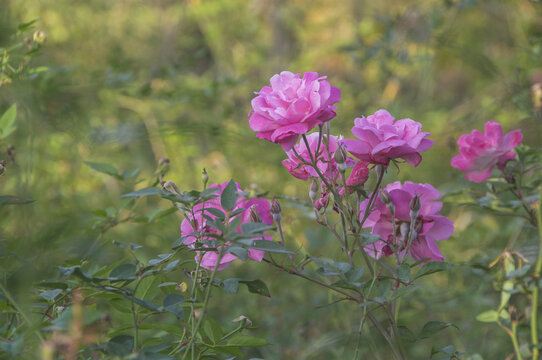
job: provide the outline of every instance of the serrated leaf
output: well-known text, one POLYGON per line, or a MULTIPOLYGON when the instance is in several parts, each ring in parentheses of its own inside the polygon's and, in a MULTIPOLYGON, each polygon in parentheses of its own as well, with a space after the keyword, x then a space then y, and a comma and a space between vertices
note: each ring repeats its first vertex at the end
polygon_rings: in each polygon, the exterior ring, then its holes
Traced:
POLYGON ((170 195, 170 193, 158 188, 154 187, 149 187, 147 188, 141 189, 136 191, 125 194, 124 194, 120 197, 135 197, 135 198, 147 196, 155 196, 157 195, 162 196, 166 196, 170 195))
POLYGON ((137 270, 137 269, 136 265, 130 263, 126 263, 120 265, 116 267, 110 272, 109 276, 109 280, 112 281, 133 280, 136 278, 135 274, 137 270))
POLYGON ((238 333, 233 336, 228 340, 227 345, 227 346, 250 347, 257 347, 269 345, 269 343, 264 339, 246 335, 243 335, 238 333))
POLYGON ((258 280, 240 280, 239 282, 244 284, 247 285, 249 292, 257 294, 263 296, 267 297, 271 297, 269 290, 266 284, 262 281, 257 279, 258 280))
POLYGON ((417 279, 424 276, 434 273, 447 270, 450 268, 449 264, 445 262, 437 262, 433 261, 435 262, 429 262, 425 263, 422 267, 416 274, 414 279, 417 279))
POLYGON ((268 225, 264 223, 259 223, 249 222, 241 225, 242 232, 246 234, 261 233, 264 231, 269 230, 275 229, 275 227, 273 226, 268 225))
POLYGON ((438 321, 430 321, 425 324, 424 325, 419 335, 418 336, 419 339, 423 339, 432 337, 438 335, 439 332, 451 326, 454 327, 459 330, 459 329, 455 324, 451 323, 444 322, 438 321))
POLYGON ((402 283, 407 284, 410 280, 410 275, 411 269, 409 265, 407 264, 401 264, 397 269, 397 274, 398 278, 402 283))
POLYGON ((10 195, 3 195, 1 196, 0 197, 0 205, 11 205, 28 204, 34 202, 34 200, 25 198, 21 198, 16 196, 10 195))
POLYGON ((230 181, 227 185, 222 192, 220 201, 221 203, 222 208, 226 210, 232 210, 234 207, 238 197, 237 185, 236 184, 233 180, 230 180, 230 181))
POLYGON ((39 294, 40 296, 41 297, 48 301, 53 301, 56 297, 62 293, 62 290, 60 289, 52 289, 54 290, 50 290, 44 291, 39 294))
POLYGON ((88 166, 94 170, 114 177, 120 180, 122 180, 122 176, 118 174, 117 170, 113 165, 105 163, 91 162, 85 161, 84 163, 88 166))
POLYGON ((265 252, 277 253, 292 254, 296 253, 287 249, 281 245, 272 241, 262 240, 239 240, 236 242, 243 244, 248 247, 253 249, 267 251, 265 252))
POLYGON ((15 122, 17 115, 17 109, 16 104, 14 104, 8 108, 0 118, 0 138, 5 138, 8 136, 16 129, 15 122))

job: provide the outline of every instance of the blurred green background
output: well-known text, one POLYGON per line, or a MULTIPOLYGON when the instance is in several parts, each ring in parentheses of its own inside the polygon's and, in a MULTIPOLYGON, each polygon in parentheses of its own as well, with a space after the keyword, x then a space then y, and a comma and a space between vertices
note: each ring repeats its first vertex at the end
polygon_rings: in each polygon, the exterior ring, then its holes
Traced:
MULTIPOLYGON (((306 199, 307 184, 291 177, 279 162, 286 156, 279 146, 256 138, 247 123, 251 99, 272 75, 285 69, 294 72, 317 71, 343 91, 336 118, 331 121, 332 133, 349 137, 354 118, 386 107, 396 118, 409 117, 420 122, 436 143, 417 168, 406 167, 388 172, 388 181, 397 179, 431 183, 445 193, 469 186, 449 164, 459 135, 494 119, 500 122, 506 131, 521 127, 526 145, 540 146, 542 119, 530 87, 542 79, 542 4, 538 1, 428 0, 424 1, 224 0, 117 0, 1 0, 0 5, 0 46, 6 45, 20 23, 39 18, 36 27, 47 34, 47 41, 32 65, 49 67, 36 78, 0 87, 0 114, 13 103, 18 103, 18 129, 7 141, 16 147, 16 163, 9 163, 6 175, 0 178, 0 192, 35 199, 31 205, 0 208, 0 235, 9 250, 21 256, 10 262, 10 284, 24 300, 35 280, 57 276, 56 267, 82 258, 99 233, 93 228, 94 210, 119 207, 121 194, 129 191, 112 178, 92 171, 83 161, 109 162, 122 171, 139 168, 144 181, 135 188, 149 185, 160 158, 170 158, 170 172, 166 176, 184 190, 201 187, 200 172, 206 167, 212 183, 235 179, 243 187, 306 199)), ((409 349, 413 358, 428 358, 431 348, 452 344, 472 356, 477 353, 488 359, 501 359, 513 351, 506 335, 495 326, 474 321, 474 316, 499 302, 486 274, 471 264, 487 264, 514 239, 517 248, 535 243, 534 232, 527 230, 517 234, 517 220, 502 220, 464 208, 447 206, 444 211, 456 222, 457 232, 441 246, 448 261, 458 265, 448 274, 429 277, 423 289, 401 305, 401 322, 416 329, 428 319, 457 323, 460 330, 447 329, 439 339, 423 341, 409 349)), ((259 327, 258 334, 274 344, 252 354, 267 359, 339 359, 351 357, 360 312, 349 305, 324 306, 330 301, 326 292, 268 268, 265 264, 240 263, 226 270, 231 275, 256 274, 270 286, 272 297, 267 299, 243 292, 239 295, 221 295, 210 304, 215 316, 226 322, 244 313, 259 327)), ((93 255, 96 263, 113 263, 126 254, 109 243, 114 240, 144 244, 143 258, 166 252, 179 234, 180 216, 170 215, 153 224, 122 224, 105 235, 106 245, 93 255)), ((316 228, 295 208, 286 206, 284 216, 287 237, 291 247, 302 246, 315 256, 339 255, 328 233, 316 228)), ((373 359, 381 340, 367 332, 363 339, 364 358, 373 359)), ((145 213, 157 207, 168 208, 167 201, 145 200, 138 211, 145 213)), ((3 144, 0 160, 8 158, 3 144)))

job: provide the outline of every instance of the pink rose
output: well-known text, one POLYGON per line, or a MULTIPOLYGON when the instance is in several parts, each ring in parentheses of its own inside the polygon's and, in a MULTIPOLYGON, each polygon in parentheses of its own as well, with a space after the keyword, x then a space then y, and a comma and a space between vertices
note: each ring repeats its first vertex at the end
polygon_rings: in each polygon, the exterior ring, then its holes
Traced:
POLYGON ((316 126, 332 119, 335 115, 336 106, 332 106, 340 100, 340 90, 330 85, 325 76, 319 77, 318 73, 314 72, 304 73, 302 79, 300 74, 294 74, 288 71, 284 71, 279 74, 274 75, 270 80, 271 87, 267 86, 263 87, 252 101, 252 110, 249 114, 250 118, 249 122, 252 129, 257 132, 257 137, 281 144, 285 151, 292 148, 301 134, 305 134, 316 126))
POLYGON ((430 149, 433 145, 433 141, 425 138, 431 134, 421 131, 421 124, 410 119, 402 119, 397 121, 385 110, 379 110, 373 115, 355 119, 355 125, 352 129, 352 133, 360 140, 343 140, 346 150, 359 159, 370 163, 388 165, 391 159, 401 158, 413 166, 417 166, 420 162, 422 158, 419 152, 424 152, 430 149))
MULTIPOLYGON (((411 220, 410 209, 410 201, 418 194, 420 202, 420 207, 414 227, 417 234, 411 240, 411 244, 408 254, 416 261, 427 258, 433 261, 443 261, 444 257, 439 251, 436 241, 445 240, 452 235, 454 228, 453 222, 439 213, 442 207, 442 203, 438 201, 440 194, 434 187, 428 184, 418 184, 406 181, 403 186, 399 181, 388 185, 385 189, 391 197, 391 202, 395 209, 395 229, 393 228, 391 212, 378 196, 373 210, 363 225, 364 228, 372 228, 371 233, 379 236, 381 240, 369 245, 365 246, 365 252, 374 257, 379 258, 383 255, 388 256, 394 254, 393 249, 394 247, 399 256, 405 256, 406 249, 411 220), (394 245, 394 233, 396 242, 394 245)), ((362 218, 369 201, 365 199, 360 206, 362 218)))
POLYGON ((522 135, 520 130, 515 130, 503 136, 502 126, 494 121, 490 121, 485 124, 485 133, 483 134, 477 130, 473 130, 470 134, 464 134, 460 136, 458 142, 460 154, 454 157, 451 162, 452 166, 466 173, 466 179, 470 181, 481 182, 490 177, 495 165, 502 171, 509 160, 514 159, 517 153, 510 151, 521 143, 522 139, 522 135))
MULTIPOLYGON (((207 225, 208 219, 217 219, 208 209, 214 208, 225 212, 222 208, 220 202, 220 195, 228 183, 224 183, 211 185, 210 188, 219 188, 218 197, 214 199, 208 200, 203 204, 198 204, 194 206, 193 213, 188 215, 181 223, 181 235, 184 239, 184 244, 194 248, 199 236, 204 241, 209 242, 214 239, 211 235, 221 235, 217 229, 207 225)), ((273 219, 270 212, 270 204, 266 199, 258 198, 252 198, 248 199, 241 195, 237 200, 232 212, 238 209, 244 208, 245 210, 235 217, 241 217, 240 224, 236 231, 241 232, 241 224, 250 222, 250 211, 251 207, 257 213, 264 223, 271 225, 273 224, 273 219)), ((220 247, 216 250, 202 251, 197 251, 196 258, 197 262, 202 255, 201 262, 201 266, 209 270, 213 270, 218 259, 218 254, 220 247)), ((225 252, 221 258, 218 270, 222 270, 228 267, 237 257, 230 253, 225 252)), ((259 261, 263 260, 264 252, 263 250, 248 249, 248 258, 252 260, 259 261)), ((265 235, 263 239, 271 241, 272 240, 270 236, 265 235)), ((240 186, 236 183, 238 192, 241 192, 240 186)), ((260 236, 253 240, 261 240, 260 236)), ((203 244, 203 247, 208 247, 208 244, 203 244)), ((224 246, 230 246, 227 242, 224 246)))
MULTIPOLYGON (((290 173, 297 178, 305 181, 312 177, 319 178, 318 174, 312 166, 302 164, 301 160, 295 155, 294 150, 305 161, 311 163, 310 151, 314 159, 318 145, 319 133, 313 133, 307 136, 307 141, 309 145, 308 150, 303 140, 293 148, 287 151, 288 159, 283 160, 282 163, 290 173)), ((317 158, 317 166, 319 170, 324 176, 328 180, 332 182, 336 179, 339 173, 336 161, 334 159, 334 155, 338 148, 342 137, 330 136, 329 145, 329 157, 325 143, 327 136, 323 136, 320 146, 317 158)), ((345 162, 347 166, 353 166, 354 159, 347 157, 345 162)))

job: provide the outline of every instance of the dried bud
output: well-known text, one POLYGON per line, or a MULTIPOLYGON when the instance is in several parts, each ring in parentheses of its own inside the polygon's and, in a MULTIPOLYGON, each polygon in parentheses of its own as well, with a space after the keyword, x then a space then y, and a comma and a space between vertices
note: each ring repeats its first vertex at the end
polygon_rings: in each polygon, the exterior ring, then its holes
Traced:
POLYGON ((261 217, 260 216, 256 210, 255 211, 254 207, 251 207, 250 210, 250 217, 251 221, 257 223, 261 223, 262 221, 261 217))
POLYGON ((162 184, 162 188, 172 193, 179 195, 180 193, 179 189, 173 181, 170 180, 163 183, 162 184))
POLYGON ((383 203, 387 205, 392 204, 392 198, 390 194, 385 190, 381 190, 380 193, 380 199, 383 203))
POLYGON ((314 203, 316 200, 319 194, 319 187, 316 181, 315 182, 314 178, 309 186, 309 196, 312 202, 314 203))
POLYGON ((13 145, 9 145, 7 148, 7 154, 10 159, 12 163, 15 163, 15 159, 16 151, 14 146, 13 145))
POLYGON ((337 164, 339 171, 344 172, 346 169, 346 165, 345 160, 346 162, 346 156, 343 149, 339 146, 339 148, 335 151, 334 158, 334 159, 337 164))
POLYGON ((170 159, 168 158, 160 158, 159 161, 159 166, 161 167, 165 167, 165 168, 169 167, 170 163, 170 159))
POLYGON ((202 172, 201 178, 204 185, 205 186, 206 186, 208 181, 209 177, 207 173, 205 167, 202 172))
POLYGON ((277 223, 281 221, 281 207, 279 202, 275 199, 273 199, 270 211, 273 217, 273 218, 277 223))
POLYGON ((6 162, 7 161, 3 160, 1 161, 0 162, 0 176, 4 175, 6 171, 6 162))
POLYGON ((38 44, 41 45, 42 45, 46 42, 47 38, 47 36, 45 32, 41 31, 35 31, 33 35, 33 41, 38 44))
POLYGON ((240 316, 232 320, 232 322, 241 322, 243 325, 243 327, 248 327, 252 326, 252 321, 247 317, 243 315, 240 316))

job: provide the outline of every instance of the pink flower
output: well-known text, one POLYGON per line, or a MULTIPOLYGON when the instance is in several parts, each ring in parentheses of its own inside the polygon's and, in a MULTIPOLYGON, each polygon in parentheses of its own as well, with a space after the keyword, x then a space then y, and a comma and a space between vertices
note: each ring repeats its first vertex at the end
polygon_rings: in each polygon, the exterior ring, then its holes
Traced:
POLYGON ((294 74, 288 71, 284 71, 279 74, 274 75, 270 80, 271 87, 267 86, 263 87, 252 101, 253 110, 249 114, 250 118, 249 122, 252 129, 257 132, 257 137, 281 144, 285 151, 292 148, 301 134, 305 134, 316 126, 332 119, 335 115, 336 106, 332 106, 340 100, 340 90, 330 85, 325 76, 320 76, 315 72, 304 73, 302 79, 300 74, 294 74))
POLYGON ((420 162, 422 158, 419 152, 424 152, 430 149, 433 145, 433 141, 425 138, 431 134, 421 131, 421 124, 410 119, 402 119, 397 121, 385 110, 379 110, 373 115, 355 119, 355 125, 352 129, 352 133, 360 140, 343 140, 346 150, 359 159, 370 163, 388 165, 391 159, 401 158, 413 166, 417 166, 420 162))
POLYGON ((515 158, 516 153, 511 150, 520 144, 522 140, 522 135, 520 130, 515 130, 503 136, 502 126, 494 121, 490 121, 485 124, 485 133, 483 134, 477 130, 473 130, 470 134, 464 134, 460 136, 458 142, 460 154, 454 157, 451 162, 452 166, 466 173, 466 179, 470 181, 481 182, 490 177, 495 165, 502 171, 509 160, 515 158))
MULTIPOLYGON (((181 235, 184 239, 183 243, 194 248, 199 236, 203 247, 209 247, 208 243, 212 242, 215 238, 211 235, 220 235, 220 231, 208 225, 207 222, 209 218, 218 221, 216 216, 211 213, 209 209, 214 208, 224 212, 220 204, 220 195, 228 183, 210 185, 210 188, 219 188, 218 198, 208 200, 203 204, 196 204, 193 209, 193 214, 189 214, 181 223, 181 235)), ((257 213, 264 223, 272 226, 273 220, 270 211, 270 204, 266 199, 258 198, 252 198, 248 199, 241 195, 237 200, 232 212, 241 208, 246 209, 235 217, 241 217, 241 221, 239 226, 236 231, 241 232, 241 224, 250 222, 250 211, 251 207, 257 213)), ((198 262, 201 256, 201 266, 209 270, 213 270, 218 259, 218 254, 221 244, 215 250, 203 251, 198 251, 195 258, 198 262)), ((222 270, 228 267, 237 257, 231 253, 225 252, 222 257, 219 265, 217 269, 222 270)), ((260 250, 248 249, 248 258, 257 261, 261 261, 264 255, 264 251, 260 250)), ((271 241, 272 240, 270 236, 265 235, 263 239, 271 241)), ((238 192, 241 192, 240 186, 236 183, 238 192)), ((261 241, 261 237, 253 239, 261 241)), ((225 243, 226 248, 231 244, 225 243)))
MULTIPOLYGON (((310 152, 314 158, 318 145, 319 133, 313 133, 307 136, 307 141, 309 145, 309 151, 303 140, 293 148, 287 151, 288 159, 283 160, 282 163, 291 174, 297 178, 305 181, 312 177, 317 178, 320 176, 312 166, 302 164, 301 160, 295 155, 294 150, 304 160, 310 163, 311 159, 310 152)), ((332 181, 339 175, 337 164, 334 159, 334 154, 337 150, 342 137, 330 136, 329 143, 329 157, 327 152, 326 137, 328 136, 323 136, 317 156, 317 167, 327 180, 332 181)), ((354 162, 353 158, 347 157, 345 162, 347 166, 353 166, 354 162)))
MULTIPOLYGON (((438 201, 440 194, 434 187, 428 184, 418 184, 406 181, 402 186, 400 182, 389 184, 385 189, 391 197, 395 212, 395 230, 393 226, 391 212, 378 196, 373 210, 363 225, 364 228, 372 228, 371 233, 380 237, 378 241, 365 247, 365 252, 374 257, 379 258, 383 255, 389 256, 395 253, 400 256, 410 255, 416 261, 427 258, 433 261, 443 261, 444 257, 439 251, 436 241, 445 240, 452 235, 454 228, 453 222, 439 213, 442 207, 442 203, 438 201), (416 233, 411 240, 411 245, 407 255, 406 250, 411 218, 409 202, 417 195, 419 196, 420 207, 414 227, 416 233)), ((360 206, 362 218, 368 203, 366 199, 360 206)))
POLYGON ((358 161, 353 167, 352 171, 346 182, 347 187, 352 187, 365 184, 368 179, 369 175, 368 163, 364 161, 358 161))

